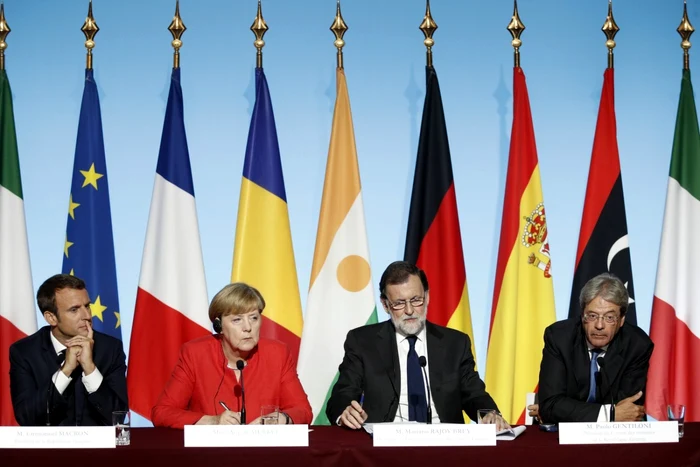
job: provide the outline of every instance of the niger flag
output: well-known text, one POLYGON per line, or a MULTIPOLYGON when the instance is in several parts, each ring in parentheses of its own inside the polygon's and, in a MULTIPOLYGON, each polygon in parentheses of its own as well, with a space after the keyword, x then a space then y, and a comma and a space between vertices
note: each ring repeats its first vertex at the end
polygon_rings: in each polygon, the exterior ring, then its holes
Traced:
POLYGON ((437 74, 432 66, 427 66, 426 71, 427 84, 410 209, 404 258, 424 270, 429 280, 431 293, 430 321, 462 331, 472 337, 472 352, 475 356, 465 269, 449 146, 444 114, 437 74))
POLYGON ((512 131, 494 290, 485 378, 486 386, 507 421, 512 424, 524 422, 526 393, 536 391, 543 345, 543 330, 555 320, 554 297, 548 234, 535 139, 525 75, 521 67, 514 67, 514 94, 512 131))

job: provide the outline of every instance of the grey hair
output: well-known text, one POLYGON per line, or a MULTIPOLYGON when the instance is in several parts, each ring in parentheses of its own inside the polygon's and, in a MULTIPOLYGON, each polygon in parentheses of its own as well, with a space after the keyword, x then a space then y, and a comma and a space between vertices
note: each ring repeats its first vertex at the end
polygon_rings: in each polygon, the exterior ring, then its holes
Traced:
POLYGON ((628 307, 629 299, 629 295, 625 286, 617 276, 609 273, 602 273, 589 280, 582 289, 579 296, 579 303, 582 313, 586 306, 597 297, 601 298, 620 307, 621 316, 625 316, 628 307))

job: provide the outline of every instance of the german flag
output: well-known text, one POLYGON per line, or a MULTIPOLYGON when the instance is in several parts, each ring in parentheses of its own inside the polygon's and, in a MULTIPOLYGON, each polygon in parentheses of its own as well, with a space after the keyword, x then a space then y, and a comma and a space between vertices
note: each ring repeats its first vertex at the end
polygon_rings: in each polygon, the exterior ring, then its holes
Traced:
POLYGON ((490 327, 485 384, 508 423, 524 424, 526 393, 536 391, 543 346, 543 330, 555 320, 554 294, 545 207, 542 192, 536 145, 525 75, 521 67, 514 67, 514 86, 513 119, 508 167, 490 327))
POLYGON ((437 74, 432 66, 426 66, 426 91, 411 201, 404 259, 416 265, 425 271, 431 285, 430 320, 435 323, 462 331, 472 337, 472 351, 474 355, 474 345, 461 237, 450 153, 442 101, 437 74))
POLYGON ((583 212, 569 310, 569 318, 579 317, 581 313, 578 301, 580 291, 588 280, 601 273, 610 272, 619 277, 626 286, 630 296, 630 302, 626 315, 626 323, 636 324, 636 308, 633 300, 634 292, 623 189, 616 132, 616 122, 614 96, 614 69, 609 68, 605 72, 595 136, 594 140, 583 212))

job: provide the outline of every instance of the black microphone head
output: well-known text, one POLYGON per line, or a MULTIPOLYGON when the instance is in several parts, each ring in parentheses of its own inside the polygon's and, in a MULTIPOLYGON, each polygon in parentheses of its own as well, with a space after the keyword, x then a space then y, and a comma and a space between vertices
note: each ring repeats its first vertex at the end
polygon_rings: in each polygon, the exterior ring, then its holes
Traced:
POLYGON ((605 359, 602 357, 598 357, 597 360, 597 362, 600 368, 603 368, 605 365, 605 359))
POLYGON ((419 359, 419 363, 422 368, 425 368, 427 364, 427 361, 425 356, 420 356, 419 359))
POLYGON ((237 369, 242 371, 244 369, 245 365, 244 361, 242 360, 238 360, 236 363, 236 365, 237 369))

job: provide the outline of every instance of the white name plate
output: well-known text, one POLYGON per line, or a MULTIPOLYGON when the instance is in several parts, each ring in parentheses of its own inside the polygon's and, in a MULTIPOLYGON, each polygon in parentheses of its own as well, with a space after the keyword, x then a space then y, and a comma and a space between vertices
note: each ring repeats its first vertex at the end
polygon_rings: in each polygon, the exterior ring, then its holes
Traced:
POLYGON ((424 446, 496 446, 496 425, 492 424, 429 424, 390 424, 375 424, 373 428, 373 441, 375 447, 424 446))
POLYGON ((99 427, 0 427, 0 448, 21 448, 40 449, 45 448, 49 449, 66 448, 115 448, 115 426, 101 426, 99 427))
POLYGON ((186 425, 184 429, 184 447, 309 447, 309 432, 308 425, 186 425))
POLYGON ((559 438, 560 444, 624 444, 647 443, 670 443, 679 441, 677 421, 664 421, 660 422, 626 422, 592 423, 581 422, 575 423, 559 423, 559 438))

